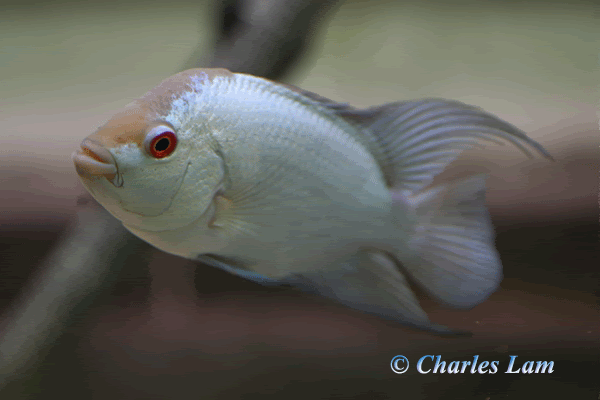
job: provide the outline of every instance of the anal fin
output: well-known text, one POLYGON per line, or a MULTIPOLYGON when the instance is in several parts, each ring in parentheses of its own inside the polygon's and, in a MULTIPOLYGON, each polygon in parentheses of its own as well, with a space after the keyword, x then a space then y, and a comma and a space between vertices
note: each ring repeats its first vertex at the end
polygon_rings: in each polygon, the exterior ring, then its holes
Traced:
POLYGON ((316 269, 310 272, 290 277, 287 281, 291 284, 303 290, 316 293, 358 310, 436 333, 446 335, 463 335, 469 333, 461 332, 456 332, 444 326, 435 324, 430 321, 418 302, 407 281, 398 268, 395 262, 385 253, 373 250, 362 250, 337 265, 335 269, 316 269))

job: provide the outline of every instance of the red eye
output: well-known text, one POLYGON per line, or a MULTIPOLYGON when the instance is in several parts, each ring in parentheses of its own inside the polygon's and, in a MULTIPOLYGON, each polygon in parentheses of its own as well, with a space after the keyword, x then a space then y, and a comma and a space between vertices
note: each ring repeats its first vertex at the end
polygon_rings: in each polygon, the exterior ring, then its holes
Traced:
POLYGON ((175 133, 169 130, 163 130, 151 139, 148 145, 148 150, 151 155, 156 158, 160 159, 168 156, 174 151, 177 144, 177 139, 175 133))

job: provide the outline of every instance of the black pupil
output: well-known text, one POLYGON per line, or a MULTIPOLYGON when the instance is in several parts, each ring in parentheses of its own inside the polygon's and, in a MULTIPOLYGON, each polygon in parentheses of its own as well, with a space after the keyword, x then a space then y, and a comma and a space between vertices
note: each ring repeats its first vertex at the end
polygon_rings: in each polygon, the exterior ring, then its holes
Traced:
POLYGON ((165 151, 169 146, 170 144, 170 140, 167 138, 161 138, 155 145, 155 150, 161 152, 161 151, 165 151))

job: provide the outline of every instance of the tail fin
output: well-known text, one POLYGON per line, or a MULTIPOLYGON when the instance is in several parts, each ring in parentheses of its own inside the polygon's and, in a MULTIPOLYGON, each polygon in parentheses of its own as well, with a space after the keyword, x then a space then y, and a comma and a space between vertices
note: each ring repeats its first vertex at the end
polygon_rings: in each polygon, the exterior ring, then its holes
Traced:
POLYGON ((394 201, 404 203, 395 205, 399 212, 406 212, 407 208, 412 208, 416 223, 415 230, 409 243, 410 253, 403 252, 395 255, 409 274, 433 296, 451 306, 468 308, 480 303, 496 290, 502 278, 500 258, 495 248, 493 227, 485 205, 485 175, 478 175, 446 185, 435 187, 416 196, 400 196, 394 201))

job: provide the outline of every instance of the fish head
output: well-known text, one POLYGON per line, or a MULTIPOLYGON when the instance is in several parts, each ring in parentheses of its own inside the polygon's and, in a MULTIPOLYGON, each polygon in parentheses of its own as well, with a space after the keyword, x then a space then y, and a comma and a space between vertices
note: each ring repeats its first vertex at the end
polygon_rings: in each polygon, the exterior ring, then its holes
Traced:
POLYGON ((131 227, 137 230, 158 231, 174 229, 190 224, 207 213, 215 197, 222 189, 226 178, 223 160, 219 154, 218 143, 213 139, 202 91, 203 87, 210 83, 211 77, 201 70, 190 70, 170 78, 142 97, 129 104, 93 133, 82 141, 80 148, 72 154, 76 170, 83 184, 96 200, 127 227, 131 227))

